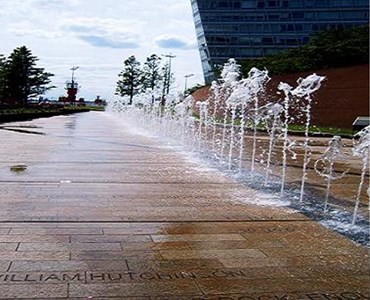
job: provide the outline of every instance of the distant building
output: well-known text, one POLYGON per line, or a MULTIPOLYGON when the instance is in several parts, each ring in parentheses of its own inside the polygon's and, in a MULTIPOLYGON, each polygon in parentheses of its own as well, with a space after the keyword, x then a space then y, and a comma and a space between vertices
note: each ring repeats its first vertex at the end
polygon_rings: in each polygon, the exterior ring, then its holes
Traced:
POLYGON ((101 99, 99 95, 98 95, 94 101, 94 104, 100 106, 104 106, 106 105, 106 101, 103 99, 101 99))
POLYGON ((72 79, 72 81, 71 82, 67 82, 66 87, 67 91, 67 95, 68 95, 66 99, 68 103, 75 104, 76 100, 76 96, 78 91, 78 83, 76 82, 72 79))
POLYGON ((241 59, 256 58, 278 53, 280 51, 293 47, 301 46, 307 43, 313 33, 330 28, 336 29, 352 27, 369 23, 369 0, 364 0, 191 0, 196 31, 204 75, 206 82, 210 82, 213 78, 212 66, 221 65, 230 58, 241 59))

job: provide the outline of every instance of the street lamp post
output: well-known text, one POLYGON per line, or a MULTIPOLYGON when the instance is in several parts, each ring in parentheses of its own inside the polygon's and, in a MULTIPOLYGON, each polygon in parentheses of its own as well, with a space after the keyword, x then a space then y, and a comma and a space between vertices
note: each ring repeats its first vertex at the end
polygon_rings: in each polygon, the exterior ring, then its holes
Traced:
POLYGON ((167 55, 164 55, 164 57, 168 58, 168 69, 167 80, 166 93, 168 96, 170 87, 171 81, 171 66, 172 58, 176 58, 176 56, 171 53, 167 55))
POLYGON ((185 78, 184 94, 184 96, 186 96, 187 84, 187 82, 188 78, 194 76, 194 74, 188 74, 184 76, 185 78))
POLYGON ((71 68, 72 72, 72 78, 71 82, 72 84, 72 88, 74 88, 74 73, 79 67, 80 66, 76 66, 71 68))

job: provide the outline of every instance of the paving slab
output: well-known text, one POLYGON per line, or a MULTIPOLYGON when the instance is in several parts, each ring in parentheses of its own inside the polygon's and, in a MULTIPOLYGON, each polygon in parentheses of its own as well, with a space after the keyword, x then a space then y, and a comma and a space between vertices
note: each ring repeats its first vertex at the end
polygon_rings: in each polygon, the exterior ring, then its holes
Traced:
POLYGON ((256 199, 267 200, 272 196, 236 181, 217 170, 182 155, 154 140, 137 134, 112 117, 102 113, 87 113, 16 123, 7 125, 32 129, 44 134, 37 134, 0 130, 0 140, 8 141, 0 149, 0 299, 51 299, 152 299, 232 300, 236 299, 265 300, 269 299, 324 300, 369 299, 370 274, 369 249, 353 242, 290 208, 261 206, 254 205, 256 199), (12 172, 10 166, 23 164, 28 167, 22 172, 12 172))
POLYGON ((10 284, 8 285, 1 285, 0 290, 1 288, 1 292, 0 299, 17 299, 21 298, 26 299, 57 299, 64 298, 68 297, 68 284, 51 285, 31 284, 10 284))

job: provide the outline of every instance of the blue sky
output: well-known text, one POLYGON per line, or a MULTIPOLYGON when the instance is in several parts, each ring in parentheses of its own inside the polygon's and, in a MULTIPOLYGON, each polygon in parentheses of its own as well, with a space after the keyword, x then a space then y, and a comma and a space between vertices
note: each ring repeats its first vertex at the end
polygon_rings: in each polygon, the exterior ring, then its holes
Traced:
POLYGON ((2 39, 0 53, 8 56, 14 48, 24 45, 28 47, 40 60, 38 64, 49 72, 54 73, 53 83, 57 88, 49 92, 47 96, 56 98, 61 95, 65 94, 64 87, 66 81, 71 78, 71 67, 80 66, 75 74, 81 87, 79 96, 91 99, 98 95, 108 99, 113 97, 118 73, 123 69, 123 61, 131 55, 135 55, 142 63, 150 54, 165 55, 170 53, 177 55, 172 64, 176 79, 174 89, 184 90, 184 75, 195 74, 188 79, 188 87, 203 82, 199 53, 196 46, 196 39, 191 10, 190 0, 103 0, 1 0, 0 21, 0 30, 2 39))

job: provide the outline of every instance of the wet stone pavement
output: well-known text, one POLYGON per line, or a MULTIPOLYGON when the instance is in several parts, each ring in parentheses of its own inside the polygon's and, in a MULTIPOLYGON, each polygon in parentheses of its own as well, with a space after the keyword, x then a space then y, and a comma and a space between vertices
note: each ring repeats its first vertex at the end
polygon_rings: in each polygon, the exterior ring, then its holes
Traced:
POLYGON ((157 141, 138 135, 104 113, 86 113, 10 124, 0 132, 0 298, 73 299, 185 299, 259 300, 302 299, 324 300, 369 299, 369 262, 368 249, 355 243, 290 209, 255 206, 247 202, 257 198, 268 199, 269 195, 242 185, 213 170, 160 145, 157 141))

